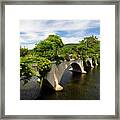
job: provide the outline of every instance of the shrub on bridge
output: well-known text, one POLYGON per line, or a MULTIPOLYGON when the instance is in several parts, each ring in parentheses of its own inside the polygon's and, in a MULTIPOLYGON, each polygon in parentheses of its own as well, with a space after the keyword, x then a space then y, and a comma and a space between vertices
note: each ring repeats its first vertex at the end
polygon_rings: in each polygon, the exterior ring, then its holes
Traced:
POLYGON ((70 61, 70 57, 69 54, 66 54, 65 56, 65 60, 68 61, 70 61))
POLYGON ((43 79, 44 79, 44 78, 50 70, 51 68, 52 62, 49 60, 45 58, 41 57, 40 58, 38 62, 37 61, 37 66, 39 70, 40 78, 43 79))
POLYGON ((39 74, 37 74, 37 72, 33 69, 31 64, 21 63, 20 66, 20 76, 23 76, 27 78, 28 79, 29 79, 33 76, 39 76, 39 74))
POLYGON ((32 60, 28 57, 20 57, 20 77, 23 76, 27 78, 28 79, 29 79, 33 76, 38 76, 39 78, 39 74, 32 68, 32 60))
POLYGON ((72 56, 73 59, 77 60, 78 58, 78 57, 77 53, 73 53, 72 56))
POLYGON ((29 55, 31 56, 21 57, 20 60, 20 76, 24 76, 28 78, 28 79, 32 77, 32 76, 36 76, 40 78, 41 79, 43 79, 47 74, 50 70, 51 68, 51 61, 45 58, 36 56, 33 56, 29 55), (36 64, 36 66, 38 69, 38 71, 37 71, 31 66, 34 64, 36 64))
POLYGON ((61 64, 64 60, 65 59, 61 56, 55 56, 55 64, 57 65, 61 64))
POLYGON ((20 56, 22 57, 27 55, 28 53, 28 48, 24 48, 20 47, 20 56))

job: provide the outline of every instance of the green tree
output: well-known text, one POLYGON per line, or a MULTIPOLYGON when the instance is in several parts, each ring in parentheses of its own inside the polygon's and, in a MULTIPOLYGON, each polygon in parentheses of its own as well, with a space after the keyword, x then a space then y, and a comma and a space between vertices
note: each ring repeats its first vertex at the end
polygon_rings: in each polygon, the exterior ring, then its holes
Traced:
POLYGON ((77 48, 81 57, 82 57, 82 59, 89 57, 90 57, 94 58, 92 57, 97 58, 100 56, 100 42, 97 37, 92 35, 93 36, 87 37, 85 37, 84 40, 80 41, 80 43, 77 48))
POLYGON ((28 54, 28 48, 24 48, 20 47, 20 56, 22 56, 22 57, 28 54))
POLYGON ((87 58, 87 54, 88 48, 84 40, 83 40, 79 42, 81 43, 77 46, 78 54, 79 54, 81 59, 83 59, 87 58))
POLYGON ((24 76, 28 78, 33 77, 31 76, 36 76, 40 78, 40 79, 44 79, 44 78, 50 70, 51 68, 51 61, 43 57, 35 56, 28 55, 30 56, 21 57, 20 60, 20 76, 24 76), (38 70, 38 73, 33 67, 34 63, 37 68, 38 70))
POLYGON ((52 43, 49 41, 40 41, 40 42, 36 44, 34 50, 37 52, 42 52, 42 53, 46 54, 46 52, 53 49, 52 43))
POLYGON ((59 51, 59 55, 65 58, 66 59, 67 58, 68 60, 69 56, 72 57, 72 54, 77 53, 75 54, 79 54, 77 52, 77 48, 78 44, 65 44, 59 51))
POLYGON ((51 42, 54 50, 54 55, 55 57, 58 56, 58 51, 61 47, 65 46, 64 45, 61 38, 59 37, 61 36, 55 35, 50 35, 44 40, 47 41, 51 42))

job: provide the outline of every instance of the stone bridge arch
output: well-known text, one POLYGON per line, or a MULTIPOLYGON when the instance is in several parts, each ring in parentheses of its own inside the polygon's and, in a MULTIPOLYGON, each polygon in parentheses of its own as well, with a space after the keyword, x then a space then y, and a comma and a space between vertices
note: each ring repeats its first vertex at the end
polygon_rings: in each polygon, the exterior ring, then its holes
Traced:
POLYGON ((82 69, 78 63, 77 62, 73 62, 68 66, 67 70, 74 71, 74 72, 78 72, 82 73, 82 69), (69 69, 69 67, 70 67, 70 68, 69 69))
POLYGON ((63 89, 63 87, 59 85, 61 79, 65 71, 65 70, 69 70, 77 72, 86 73, 86 71, 84 71, 83 63, 82 60, 72 60, 70 61, 63 61, 61 64, 57 65, 54 63, 53 64, 51 70, 48 74, 46 79, 47 79, 56 91, 59 91, 63 89))

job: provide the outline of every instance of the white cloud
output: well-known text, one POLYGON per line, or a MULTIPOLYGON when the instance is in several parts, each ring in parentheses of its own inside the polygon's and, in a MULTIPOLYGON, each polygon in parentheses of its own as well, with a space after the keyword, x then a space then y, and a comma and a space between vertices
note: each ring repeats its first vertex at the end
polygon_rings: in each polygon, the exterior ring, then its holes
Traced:
POLYGON ((60 20, 54 21, 53 19, 50 23, 48 20, 40 20, 42 21, 34 20, 24 20, 20 21, 20 31, 25 32, 54 32, 60 30, 85 30, 89 28, 93 28, 97 26, 99 26, 99 21, 95 20, 97 21, 91 20, 72 20, 74 21, 70 20, 60 20))
POLYGON ((20 33, 21 31, 20 38, 20 43, 22 47, 24 46, 30 48, 28 49, 32 49, 38 41, 43 40, 50 34, 54 34, 58 32, 59 31, 63 31, 62 35, 60 35, 64 43, 64 44, 69 43, 78 43, 86 34, 85 30, 92 28, 95 28, 100 27, 100 22, 97 20, 21 20, 20 23, 20 33), (64 33, 65 32, 67 33, 64 33))
POLYGON ((63 42, 64 44, 73 43, 80 43, 78 42, 82 40, 82 38, 76 37, 66 38, 68 37, 62 37, 63 42))

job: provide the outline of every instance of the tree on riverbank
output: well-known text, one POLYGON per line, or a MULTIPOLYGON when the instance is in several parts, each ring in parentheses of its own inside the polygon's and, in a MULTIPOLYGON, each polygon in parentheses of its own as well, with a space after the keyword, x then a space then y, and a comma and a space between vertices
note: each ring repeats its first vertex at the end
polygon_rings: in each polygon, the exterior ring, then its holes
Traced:
POLYGON ((93 36, 87 37, 86 37, 81 41, 80 42, 78 46, 77 45, 78 52, 80 55, 82 59, 89 57, 89 58, 93 58, 97 59, 100 58, 100 42, 97 37, 92 35, 93 36))

